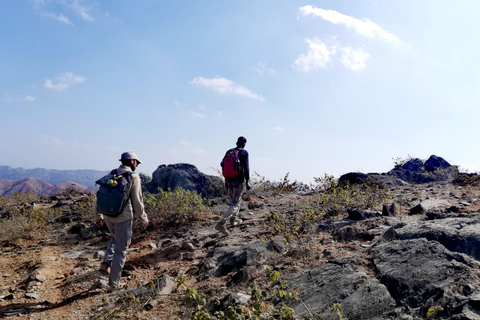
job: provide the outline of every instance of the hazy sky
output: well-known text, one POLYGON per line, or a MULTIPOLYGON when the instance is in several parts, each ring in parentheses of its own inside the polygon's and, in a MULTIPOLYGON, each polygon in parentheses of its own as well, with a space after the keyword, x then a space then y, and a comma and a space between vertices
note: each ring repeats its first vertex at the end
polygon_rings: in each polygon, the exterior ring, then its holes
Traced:
POLYGON ((2 165, 27 168, 108 170, 117 167, 121 151, 134 150, 143 162, 138 171, 151 175, 158 165, 184 162, 196 165, 204 173, 216 175, 223 154, 241 134, 246 137, 252 170, 270 179, 279 180, 289 171, 291 179, 307 182, 326 173, 337 176, 351 171, 385 172, 393 168, 394 158, 411 156, 425 159, 434 154, 471 172, 480 170, 480 40, 480 1, 418 0, 247 1, 59 0, 1 0, 0 5, 0 122, 2 165))

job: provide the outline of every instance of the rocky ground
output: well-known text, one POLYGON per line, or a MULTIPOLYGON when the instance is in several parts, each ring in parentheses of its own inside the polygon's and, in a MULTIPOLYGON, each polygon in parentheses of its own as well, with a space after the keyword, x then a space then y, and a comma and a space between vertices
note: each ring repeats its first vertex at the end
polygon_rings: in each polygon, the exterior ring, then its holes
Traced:
MULTIPOLYGON (((93 236, 90 231, 95 230, 90 221, 76 221, 74 211, 55 224, 54 232, 45 238, 1 243, 0 268, 0 316, 22 319, 172 319, 185 316, 184 290, 175 286, 175 279, 182 278, 199 291, 226 301, 228 297, 240 300, 249 298, 251 280, 263 281, 262 265, 272 265, 291 286, 298 286, 303 304, 293 305, 298 314, 312 313, 330 315, 331 305, 341 302, 347 319, 378 319, 383 318, 422 319, 430 307, 442 306, 445 310, 442 318, 478 319, 476 307, 480 300, 476 298, 480 274, 480 250, 475 247, 476 239, 480 237, 478 221, 480 189, 473 186, 461 187, 447 182, 396 187, 391 194, 395 208, 388 216, 380 215, 381 207, 374 212, 343 213, 332 221, 321 223, 317 232, 313 233, 307 246, 285 246, 282 237, 271 238, 264 225, 268 213, 273 211, 285 213, 312 196, 289 193, 268 197, 253 197, 243 203, 241 214, 242 223, 234 228, 230 237, 222 237, 214 230, 214 226, 226 204, 218 203, 206 220, 186 227, 164 230, 152 226, 141 232, 138 226, 127 257, 126 273, 122 280, 124 289, 114 293, 107 293, 104 287, 105 276, 97 270, 109 238, 105 230, 93 236), (422 268, 435 260, 431 253, 454 265, 432 265, 424 276, 422 268), (452 225, 461 225, 466 232, 464 236, 448 236, 452 225), (365 305, 375 299, 383 305, 375 310, 365 305), (411 264, 401 266, 388 264, 397 259, 411 264), (409 258, 400 254, 412 250, 418 254, 409 258), (341 275, 341 279, 324 278, 328 275, 341 275), (309 287, 305 282, 323 284, 309 287), (422 283, 410 282, 417 277, 422 283), (316 300, 323 300, 324 304, 317 305, 316 300), (462 281, 461 290, 455 287, 462 281), (343 291, 338 294, 334 291, 339 288, 343 291), (462 243, 451 241, 460 238, 462 243)), ((70 207, 73 201, 61 200, 66 207, 70 207)))

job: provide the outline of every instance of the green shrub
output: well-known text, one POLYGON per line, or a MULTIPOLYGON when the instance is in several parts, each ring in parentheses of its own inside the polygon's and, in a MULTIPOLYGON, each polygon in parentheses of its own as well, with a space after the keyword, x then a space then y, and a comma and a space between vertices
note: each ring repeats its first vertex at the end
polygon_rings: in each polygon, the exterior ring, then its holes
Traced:
POLYGON ((14 241, 18 239, 32 240, 45 238, 49 235, 53 228, 53 223, 56 217, 60 214, 60 210, 56 208, 35 208, 31 206, 20 205, 13 205, 8 211, 8 216, 0 220, 0 241, 14 241))
POLYGON ((254 175, 250 182, 252 189, 254 193, 263 194, 270 196, 276 197, 281 193, 292 192, 296 190, 299 185, 297 181, 292 182, 289 178, 289 172, 287 172, 282 181, 272 181, 260 175, 256 172, 254 172, 254 175))
POLYGON ((364 184, 346 185, 343 187, 339 186, 336 180, 333 176, 325 175, 325 178, 314 178, 317 185, 312 187, 311 190, 318 190, 297 203, 292 203, 290 208, 283 213, 274 211, 270 212, 267 216, 265 226, 270 236, 281 235, 289 242, 305 237, 314 232, 319 220, 331 218, 337 215, 346 214, 348 208, 372 209, 380 205, 391 198, 388 189, 381 185, 368 180, 364 184))
POLYGON ((163 225, 174 226, 184 224, 190 222, 203 220, 205 214, 208 209, 199 193, 179 188, 174 191, 164 191, 160 189, 158 193, 154 194, 146 194, 144 198, 145 209, 151 220, 158 224, 163 225))

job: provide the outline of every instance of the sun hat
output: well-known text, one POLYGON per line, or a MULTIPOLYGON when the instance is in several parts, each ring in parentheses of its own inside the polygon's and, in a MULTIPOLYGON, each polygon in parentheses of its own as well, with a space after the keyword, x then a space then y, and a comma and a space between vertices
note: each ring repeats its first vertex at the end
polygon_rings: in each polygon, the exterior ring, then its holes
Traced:
POLYGON ((121 154, 121 158, 118 160, 120 161, 132 159, 137 160, 139 164, 142 163, 138 158, 136 154, 135 153, 131 151, 128 151, 121 154))

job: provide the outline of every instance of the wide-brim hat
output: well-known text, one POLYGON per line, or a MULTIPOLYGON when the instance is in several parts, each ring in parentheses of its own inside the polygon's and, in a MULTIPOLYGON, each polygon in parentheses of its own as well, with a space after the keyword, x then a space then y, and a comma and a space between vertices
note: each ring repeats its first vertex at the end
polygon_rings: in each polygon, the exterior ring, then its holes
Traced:
POLYGON ((121 158, 118 160, 120 161, 133 159, 138 161, 136 162, 140 163, 138 164, 142 163, 138 158, 136 154, 135 153, 131 151, 128 151, 121 154, 121 158))

